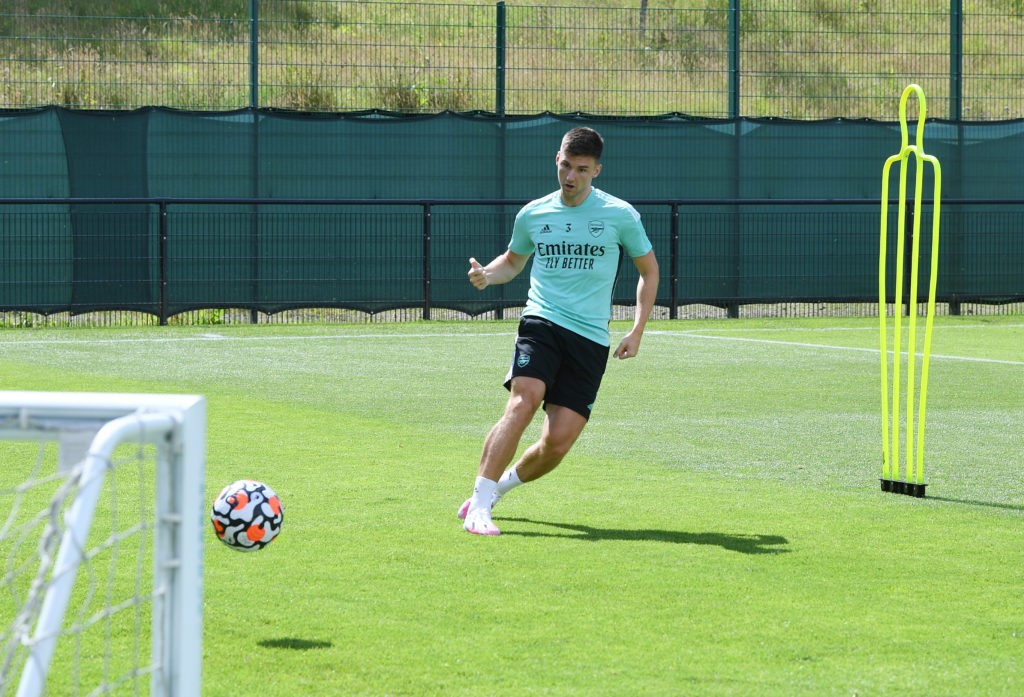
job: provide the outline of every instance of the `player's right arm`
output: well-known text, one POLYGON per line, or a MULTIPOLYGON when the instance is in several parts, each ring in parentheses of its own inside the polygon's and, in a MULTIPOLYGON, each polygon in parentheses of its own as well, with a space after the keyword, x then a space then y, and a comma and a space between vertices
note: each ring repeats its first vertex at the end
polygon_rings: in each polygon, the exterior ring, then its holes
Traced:
POLYGON ((530 256, 515 253, 510 250, 506 251, 483 267, 474 257, 469 259, 470 267, 468 274, 469 281, 477 290, 482 290, 489 285, 497 285, 506 283, 514 279, 524 268, 530 256))

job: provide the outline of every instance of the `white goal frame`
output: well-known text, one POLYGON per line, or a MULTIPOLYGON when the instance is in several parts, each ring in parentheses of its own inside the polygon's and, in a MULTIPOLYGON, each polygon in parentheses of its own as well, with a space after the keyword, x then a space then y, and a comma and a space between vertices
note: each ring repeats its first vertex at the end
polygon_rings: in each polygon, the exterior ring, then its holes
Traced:
POLYGON ((46 678, 60 632, 106 472, 115 448, 122 443, 143 443, 156 445, 155 514, 151 655, 154 668, 150 676, 151 697, 195 697, 201 693, 203 540, 205 514, 206 398, 189 395, 0 391, 0 439, 58 442, 58 468, 81 465, 83 485, 66 512, 66 523, 30 638, 22 636, 22 642, 30 647, 20 675, 16 697, 37 697, 45 692, 46 678))

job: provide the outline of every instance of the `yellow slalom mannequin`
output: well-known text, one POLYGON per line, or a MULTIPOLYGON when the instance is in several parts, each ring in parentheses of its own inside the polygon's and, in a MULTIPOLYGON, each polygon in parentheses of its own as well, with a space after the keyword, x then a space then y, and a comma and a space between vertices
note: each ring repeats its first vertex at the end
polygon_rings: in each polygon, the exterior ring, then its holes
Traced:
POLYGON ((922 88, 913 83, 904 90, 900 102, 901 150, 886 160, 882 175, 879 269, 879 302, 883 463, 882 490, 924 496, 924 441, 928 377, 937 283, 941 189, 941 168, 938 159, 925 153, 923 144, 926 115, 926 100, 922 88), (924 163, 932 165, 934 176, 930 277, 920 383, 920 395, 917 406, 915 429, 916 341, 921 212, 924 163), (906 393, 907 454, 905 478, 901 478, 900 449, 901 400, 900 373, 902 350, 902 313, 905 264, 907 166, 912 154, 915 158, 915 190, 910 274, 906 393), (891 426, 888 366, 886 271, 890 169, 897 161, 900 165, 895 285, 891 404, 891 426), (916 94, 919 108, 915 144, 910 145, 907 118, 907 101, 912 94, 916 94))

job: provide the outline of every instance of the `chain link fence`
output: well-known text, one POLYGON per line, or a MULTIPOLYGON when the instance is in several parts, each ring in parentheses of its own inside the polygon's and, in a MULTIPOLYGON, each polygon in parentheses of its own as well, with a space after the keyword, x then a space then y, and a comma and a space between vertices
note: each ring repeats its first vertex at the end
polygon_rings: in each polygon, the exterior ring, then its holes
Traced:
POLYGON ((1004 120, 1024 117, 1020 77, 1024 72, 1024 4, 1021 0, 881 1, 752 2, 740 0, 620 0, 581 7, 523 2, 344 2, 332 0, 166 0, 159 2, 63 0, 7 0, 0 9, 0 108, 19 109, 50 105, 87 109, 131 109, 148 105, 218 111, 254 107, 322 112, 378 110, 411 114, 480 111, 509 115, 548 112, 642 117, 673 113, 702 118, 777 117, 807 120, 840 117, 892 120, 902 87, 916 81, 929 94, 929 115, 954 120, 1004 120))

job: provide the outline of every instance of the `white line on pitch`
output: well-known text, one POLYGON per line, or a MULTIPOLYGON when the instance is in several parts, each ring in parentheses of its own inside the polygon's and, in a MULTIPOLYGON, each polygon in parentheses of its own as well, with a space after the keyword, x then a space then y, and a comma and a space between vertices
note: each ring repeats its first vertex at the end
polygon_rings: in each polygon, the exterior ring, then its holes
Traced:
POLYGON ((461 338, 494 337, 498 336, 513 337, 515 332, 481 332, 477 333, 401 333, 389 334, 385 333, 310 335, 233 336, 218 334, 206 334, 184 337, 164 337, 104 339, 49 339, 0 341, 0 346, 45 345, 129 344, 138 343, 193 343, 231 341, 293 341, 371 339, 436 338, 454 339, 461 338))
MULTIPOLYGON (((828 350, 860 352, 876 354, 880 354, 880 349, 861 347, 838 346, 805 342, 799 342, 741 337, 729 337, 700 334, 695 332, 664 332, 654 331, 647 333, 656 335, 669 336, 676 336, 715 341, 738 342, 777 345, 828 350)), ((931 358, 936 359, 951 360, 1017 366, 1024 366, 1024 361, 1020 361, 940 354, 932 354, 931 358)), ((900 355, 908 355, 904 352, 900 355)), ((919 352, 917 356, 923 356, 919 352)))
MULTIPOLYGON (((877 332, 879 327, 877 316, 872 323, 857 327, 848 326, 840 327, 820 327, 798 326, 766 327, 717 327, 713 330, 720 333, 739 332, 745 333, 784 332, 842 332, 865 331, 877 332)), ((943 323, 934 325, 936 330, 944 331, 956 329, 1024 329, 1024 324, 949 324, 943 323)), ((669 335, 676 334, 689 334, 693 332, 701 332, 701 329, 681 330, 673 330, 651 330, 646 333, 657 333, 669 335)), ((919 327, 923 326, 925 318, 920 318, 919 327)), ((904 317, 904 328, 907 327, 908 319, 904 317)))

